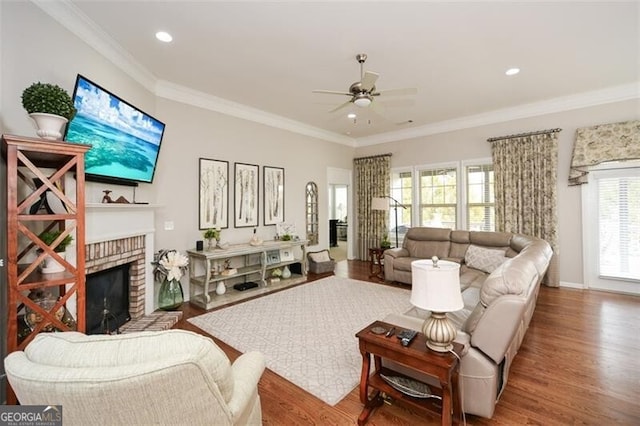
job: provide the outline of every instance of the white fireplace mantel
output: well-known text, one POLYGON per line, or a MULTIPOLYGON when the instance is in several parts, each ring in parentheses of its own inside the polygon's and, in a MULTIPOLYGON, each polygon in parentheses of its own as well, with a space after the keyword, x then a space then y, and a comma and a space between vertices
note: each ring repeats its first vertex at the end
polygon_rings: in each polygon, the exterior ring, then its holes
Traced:
POLYGON ((147 290, 145 294, 145 315, 151 314, 154 310, 154 285, 152 263, 154 254, 155 210, 162 206, 149 204, 139 204, 102 203, 98 204, 85 204, 85 236, 86 244, 90 244, 142 235, 145 235, 145 286, 147 290))

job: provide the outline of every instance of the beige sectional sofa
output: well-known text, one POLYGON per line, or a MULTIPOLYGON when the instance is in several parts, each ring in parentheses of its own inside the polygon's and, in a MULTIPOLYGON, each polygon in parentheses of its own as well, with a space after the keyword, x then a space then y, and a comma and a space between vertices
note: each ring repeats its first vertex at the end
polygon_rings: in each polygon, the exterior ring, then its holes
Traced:
MULTIPOLYGON (((419 227, 408 230, 402 248, 385 250, 384 263, 386 280, 411 284, 411 262, 420 259, 429 259, 433 256, 460 263, 460 278, 464 309, 447 314, 458 330, 456 341, 464 345, 460 372, 463 408, 464 412, 488 418, 493 416, 495 405, 506 385, 510 366, 521 344, 534 311, 540 284, 548 267, 552 254, 551 246, 545 241, 538 238, 516 234, 492 232, 457 231, 448 229, 419 227)), ((429 312, 414 308, 407 312, 389 315, 384 321, 406 328, 421 330, 424 319, 429 316, 429 312)), ((422 381, 434 384, 433 380, 397 365, 390 365, 395 369, 422 381)))

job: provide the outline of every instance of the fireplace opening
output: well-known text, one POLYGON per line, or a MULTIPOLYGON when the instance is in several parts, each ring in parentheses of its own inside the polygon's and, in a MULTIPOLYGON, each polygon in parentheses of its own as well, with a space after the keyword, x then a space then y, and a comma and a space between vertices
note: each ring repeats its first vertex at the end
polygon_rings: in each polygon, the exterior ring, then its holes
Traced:
POLYGON ((89 274, 86 278, 86 334, 110 334, 118 331, 121 326, 131 319, 129 311, 129 274, 130 264, 123 265, 89 274))

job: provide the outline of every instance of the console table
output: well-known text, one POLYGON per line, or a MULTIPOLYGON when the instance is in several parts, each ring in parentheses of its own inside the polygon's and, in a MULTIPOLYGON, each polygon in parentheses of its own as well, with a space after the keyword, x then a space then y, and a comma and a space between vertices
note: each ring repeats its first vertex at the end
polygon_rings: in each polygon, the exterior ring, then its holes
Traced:
MULTIPOLYGON (((224 249, 217 248, 199 251, 195 249, 187 250, 189 262, 190 303, 208 310, 221 304, 218 300, 222 297, 216 294, 216 285, 221 281, 225 281, 226 291, 238 297, 233 297, 228 302, 239 300, 255 295, 255 289, 240 291, 234 289, 230 282, 258 281, 258 289, 263 289, 269 285, 269 275, 273 269, 299 264, 299 268, 291 272, 291 277, 279 281, 278 286, 290 285, 305 281, 307 268, 306 259, 307 240, 296 241, 272 241, 266 242, 259 246, 244 244, 231 245, 224 249), (235 273, 228 275, 219 273, 222 264, 228 259, 235 273)), ((225 299, 229 299, 229 295, 224 295, 225 299)))
MULTIPOLYGON (((441 425, 449 425, 453 422, 459 423, 461 414, 458 385, 458 379, 459 359, 452 353, 439 353, 426 348, 426 338, 423 333, 418 333, 411 343, 405 348, 396 336, 404 329, 387 323, 376 321, 356 334, 363 360, 360 384, 360 401, 365 405, 358 419, 358 425, 364 425, 375 408, 383 404, 382 392, 397 400, 401 400, 413 405, 438 413, 441 417, 441 425), (425 399, 412 397, 395 389, 379 375, 394 376, 403 376, 389 368, 381 367, 383 358, 400 364, 433 377, 440 383, 440 389, 430 386, 432 393, 442 398, 440 406, 438 399, 430 398, 425 399), (384 334, 376 334, 371 331, 377 326, 387 330, 395 328, 395 335, 388 337, 384 334), (370 364, 373 355, 375 370, 370 376, 370 364), (369 398, 369 391, 370 386, 374 391, 369 398)), ((463 350, 461 345, 454 343, 454 350, 458 355, 463 350)))

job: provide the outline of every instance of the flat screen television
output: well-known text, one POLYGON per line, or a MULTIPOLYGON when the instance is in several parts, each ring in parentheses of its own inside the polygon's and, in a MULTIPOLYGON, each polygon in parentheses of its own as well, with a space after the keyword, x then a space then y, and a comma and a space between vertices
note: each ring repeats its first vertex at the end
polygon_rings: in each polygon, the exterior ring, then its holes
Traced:
POLYGON ((69 142, 87 144, 92 146, 85 156, 85 180, 133 186, 137 186, 138 182, 151 183, 154 176, 161 144, 165 127, 163 123, 78 73, 73 94, 73 100, 77 113, 68 125, 64 139, 69 142))

